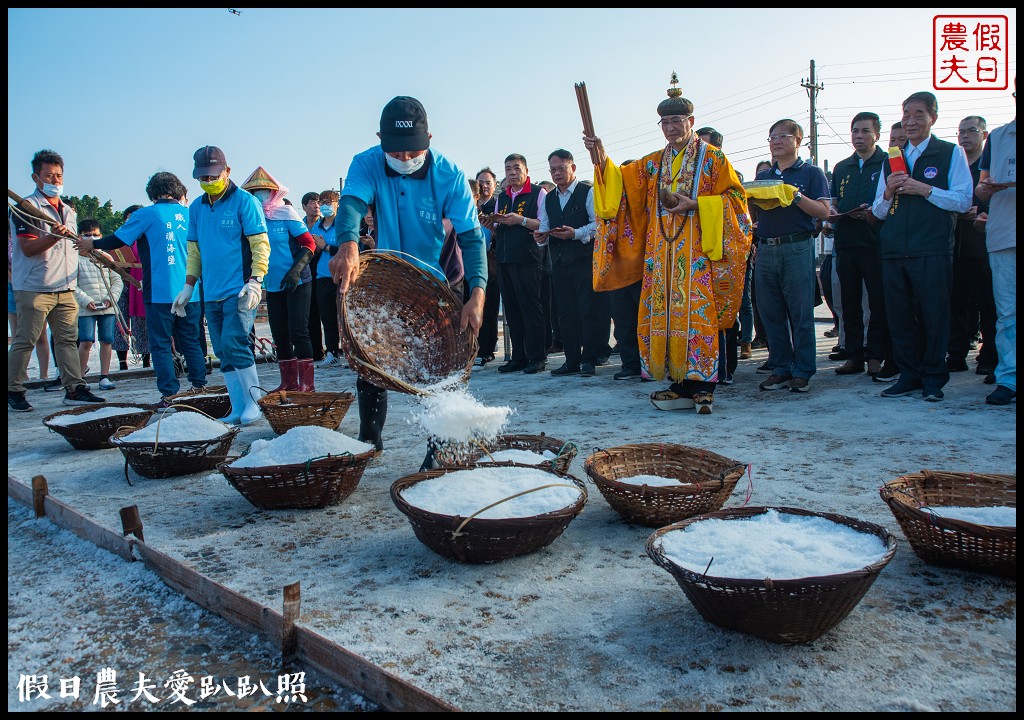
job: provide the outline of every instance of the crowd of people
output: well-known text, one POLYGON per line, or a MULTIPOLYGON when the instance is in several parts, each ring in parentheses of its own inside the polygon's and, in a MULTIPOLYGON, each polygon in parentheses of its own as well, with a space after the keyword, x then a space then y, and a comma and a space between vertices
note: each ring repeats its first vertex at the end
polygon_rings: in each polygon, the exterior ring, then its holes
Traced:
MULTIPOLYGON (((973 114, 962 119, 955 144, 932 134, 939 107, 932 92, 915 92, 903 102, 901 120, 890 128, 888 151, 879 145, 883 127, 878 113, 865 109, 850 120, 852 153, 827 173, 800 156, 805 129, 787 117, 768 126, 767 158, 747 184, 729 161, 722 134, 709 126, 694 130, 696 109, 674 84, 656 109, 665 144, 638 159, 614 162, 598 136, 582 138, 595 167, 593 182, 577 177, 574 156, 558 148, 547 157, 551 181, 534 180, 522 153, 506 156, 502 176, 485 167, 472 178, 431 145, 426 110, 416 98, 397 96, 381 111, 379 143, 352 158, 344 188, 304 193, 299 213, 287 197, 289 190, 261 166, 236 186, 223 150, 211 145, 195 151, 193 176, 203 192, 189 204, 184 183, 170 172, 156 173, 145 186, 151 206, 129 208, 124 225, 108 236, 61 198, 64 160, 50 149, 32 158, 32 214, 12 208, 9 225, 9 409, 32 410, 24 392, 30 353, 39 353, 41 374, 48 363, 46 324, 66 405, 103 404, 84 380, 93 343, 100 342, 100 389, 111 389, 110 359, 145 341, 163 406, 181 390, 176 362, 182 358, 194 393, 207 386, 206 327, 232 402, 228 422, 248 424, 260 417, 253 390, 259 385, 251 336, 258 306, 264 296, 280 372, 279 389, 313 391, 315 368, 340 364, 337 299, 358 276, 360 251, 399 251, 450 286, 464 302, 460 324, 479 338, 478 370, 495 360, 502 314, 510 352, 497 372, 530 375, 547 371, 548 355, 562 351, 565 361, 549 370, 554 377, 592 376, 617 353, 621 364, 613 379, 668 382, 649 396, 655 408, 711 414, 717 386, 731 383, 738 360, 765 346, 762 391, 809 392, 816 370, 815 306, 823 295, 836 319, 835 373, 890 383, 880 395, 940 401, 951 372, 967 371, 970 349, 980 342, 975 371, 995 387, 985 401, 998 406, 1015 401, 1015 120, 990 133, 984 118, 973 114), (116 273, 95 262, 95 251, 110 252, 143 283, 137 298, 116 273), (832 242, 820 273, 816 268, 816 241, 823 234, 832 242)), ((361 439, 382 449, 388 392, 361 378, 357 384, 361 439)))

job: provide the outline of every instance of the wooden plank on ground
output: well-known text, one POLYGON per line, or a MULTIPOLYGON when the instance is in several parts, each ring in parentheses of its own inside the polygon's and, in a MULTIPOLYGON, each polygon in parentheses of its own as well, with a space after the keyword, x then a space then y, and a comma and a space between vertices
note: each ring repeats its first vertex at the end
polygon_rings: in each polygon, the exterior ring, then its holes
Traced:
MULTIPOLYGON (((127 560, 133 560, 131 549, 132 543, 126 538, 96 523, 51 495, 47 495, 44 500, 45 516, 57 525, 72 532, 79 537, 127 560)), ((18 478, 9 474, 8 481, 9 497, 29 508, 34 507, 33 489, 18 478)))
POLYGON ((458 711, 458 708, 388 672, 366 659, 339 646, 308 628, 297 627, 297 657, 311 666, 393 711, 458 711))
MULTIPOLYGON (((281 648, 285 622, 284 616, 211 579, 198 571, 136 539, 122 536, 98 524, 52 496, 45 497, 46 517, 59 526, 128 560, 134 560, 133 552, 170 587, 184 594, 192 601, 247 631, 257 633, 281 648)), ((456 707, 423 690, 309 629, 295 623, 296 659, 391 711, 459 711, 456 707)), ((9 473, 8 480, 9 497, 29 508, 33 507, 33 488, 9 473)))

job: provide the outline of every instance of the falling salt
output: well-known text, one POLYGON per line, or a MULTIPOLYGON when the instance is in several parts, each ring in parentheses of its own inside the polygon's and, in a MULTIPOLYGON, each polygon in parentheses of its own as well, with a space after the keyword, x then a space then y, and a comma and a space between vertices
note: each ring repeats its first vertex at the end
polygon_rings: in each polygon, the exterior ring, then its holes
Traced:
POLYGON ((796 515, 770 510, 763 514, 749 518, 732 520, 708 519, 695 522, 682 529, 664 533, 660 540, 665 556, 678 565, 692 571, 709 576, 739 579, 790 579, 837 574, 859 570, 878 561, 885 555, 886 547, 878 537, 823 518, 796 515))
POLYGON ((67 426, 80 424, 105 418, 129 415, 145 411, 145 409, 140 407, 104 407, 97 410, 75 415, 65 415, 54 418, 48 422, 49 425, 62 426, 67 426))
POLYGON ((329 455, 338 456, 347 454, 356 455, 368 452, 373 449, 372 445, 356 440, 339 432, 317 426, 298 426, 271 440, 254 440, 247 454, 231 463, 231 467, 261 467, 281 465, 300 464, 329 455))
POLYGON ((1016 527, 1016 508, 1000 506, 970 507, 954 506, 937 506, 931 507, 926 506, 919 508, 923 511, 934 513, 937 517, 962 521, 982 525, 998 527, 1016 527))
POLYGON ((627 477, 613 478, 618 482, 624 484, 640 486, 644 485, 653 486, 681 486, 681 481, 676 478, 669 478, 653 475, 637 475, 627 477))
POLYGON ((401 497, 410 504, 427 511, 446 515, 467 517, 487 506, 521 492, 550 484, 569 485, 538 490, 502 503, 476 516, 491 519, 529 517, 566 508, 577 502, 582 493, 571 481, 541 470, 513 467, 478 468, 450 472, 438 477, 423 480, 401 491, 401 497))
POLYGON ((178 412, 173 414, 164 414, 159 420, 139 430, 125 436, 121 439, 128 442, 168 442, 209 440, 223 436, 231 429, 223 423, 195 412, 178 412))
POLYGON ((508 406, 492 407, 485 406, 466 390, 461 388, 457 388, 420 398, 420 409, 413 411, 412 418, 421 425, 428 434, 438 440, 457 444, 477 441, 485 443, 497 437, 502 431, 512 410, 508 406))
POLYGON ((557 457, 554 453, 549 450, 545 450, 542 454, 529 450, 515 449, 509 449, 493 452, 492 451, 490 459, 486 454, 475 462, 486 463, 495 462, 514 462, 527 465, 540 465, 548 463, 557 457))

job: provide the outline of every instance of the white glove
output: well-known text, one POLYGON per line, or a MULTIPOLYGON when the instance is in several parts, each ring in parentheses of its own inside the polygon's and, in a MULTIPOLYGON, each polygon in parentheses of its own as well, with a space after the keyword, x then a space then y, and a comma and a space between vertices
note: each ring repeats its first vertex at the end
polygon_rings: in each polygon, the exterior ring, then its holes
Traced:
POLYGON ((191 301, 193 294, 194 286, 186 283, 172 304, 171 313, 180 317, 186 317, 186 306, 191 301))
POLYGON ((246 284, 238 294, 238 306, 240 310, 250 311, 256 308, 259 304, 261 297, 261 282, 251 277, 246 284))

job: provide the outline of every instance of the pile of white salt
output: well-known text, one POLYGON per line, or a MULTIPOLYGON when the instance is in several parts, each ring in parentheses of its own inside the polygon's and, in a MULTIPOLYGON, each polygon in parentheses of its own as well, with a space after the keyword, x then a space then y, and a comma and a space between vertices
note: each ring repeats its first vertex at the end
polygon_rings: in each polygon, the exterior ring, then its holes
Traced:
POLYGON ((61 426, 68 426, 85 423, 105 418, 133 414, 142 412, 146 409, 139 407, 103 407, 99 409, 83 413, 72 415, 65 415, 54 418, 48 422, 50 425, 61 426))
POLYGON ((318 426, 298 426, 275 438, 268 440, 257 439, 253 442, 247 454, 231 463, 231 467, 264 467, 281 465, 300 464, 327 456, 356 455, 374 450, 372 445, 359 441, 339 432, 318 426))
POLYGON ((232 429, 225 424, 219 421, 211 419, 200 413, 192 412, 178 412, 173 414, 163 414, 158 421, 123 437, 122 440, 129 442, 169 442, 209 440, 223 436, 232 429))

